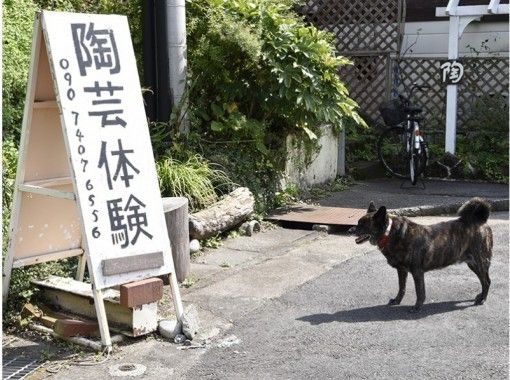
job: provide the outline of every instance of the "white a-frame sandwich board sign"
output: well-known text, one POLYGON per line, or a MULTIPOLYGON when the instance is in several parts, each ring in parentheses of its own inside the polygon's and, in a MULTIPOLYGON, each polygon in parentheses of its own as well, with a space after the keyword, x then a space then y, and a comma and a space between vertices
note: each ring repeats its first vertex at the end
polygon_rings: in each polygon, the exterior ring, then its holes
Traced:
POLYGON ((15 192, 11 218, 9 247, 3 270, 3 302, 7 297, 12 268, 75 256, 81 256, 77 277, 82 281, 86 263, 89 270, 103 345, 111 346, 102 293, 102 289, 154 276, 169 274, 173 298, 178 319, 182 318, 182 307, 170 247, 134 54, 126 16, 97 15, 43 11, 36 16, 33 35, 31 62, 19 153, 15 192))

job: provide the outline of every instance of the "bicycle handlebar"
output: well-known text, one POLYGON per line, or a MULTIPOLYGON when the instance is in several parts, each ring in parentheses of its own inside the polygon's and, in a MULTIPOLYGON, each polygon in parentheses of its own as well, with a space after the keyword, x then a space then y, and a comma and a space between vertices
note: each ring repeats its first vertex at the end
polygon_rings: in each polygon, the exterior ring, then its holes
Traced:
POLYGON ((418 89, 416 90, 422 91, 430 88, 430 86, 426 85, 421 85, 416 82, 414 82, 411 88, 410 94, 409 95, 409 99, 411 98, 414 91, 414 90, 418 89))
POLYGON ((422 91, 430 88, 430 86, 428 85, 421 85, 416 82, 415 81, 412 85, 409 95, 409 97, 403 96, 405 95, 398 94, 399 98, 406 103, 410 104, 411 102, 410 100, 412 96, 414 91, 417 90, 422 91))

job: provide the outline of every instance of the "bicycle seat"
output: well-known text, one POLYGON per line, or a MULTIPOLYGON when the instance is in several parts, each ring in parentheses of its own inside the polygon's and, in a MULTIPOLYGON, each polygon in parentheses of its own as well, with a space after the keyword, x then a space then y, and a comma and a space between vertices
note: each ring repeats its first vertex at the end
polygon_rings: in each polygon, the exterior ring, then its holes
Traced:
POLYGON ((420 113, 424 110, 420 107, 408 106, 409 107, 405 107, 405 112, 410 114, 415 115, 420 113))

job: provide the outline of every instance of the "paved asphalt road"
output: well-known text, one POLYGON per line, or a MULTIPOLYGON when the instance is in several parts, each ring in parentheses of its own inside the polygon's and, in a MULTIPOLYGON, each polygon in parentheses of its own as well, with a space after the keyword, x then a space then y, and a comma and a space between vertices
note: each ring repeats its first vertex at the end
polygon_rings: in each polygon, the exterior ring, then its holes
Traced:
MULTIPOLYGON (((401 306, 389 307, 385 303, 397 293, 397 272, 387 265, 382 255, 375 251, 346 261, 319 277, 265 304, 254 312, 236 322, 227 335, 234 334, 241 342, 228 348, 217 348, 205 351, 194 365, 183 373, 185 379, 418 379, 426 378, 443 379, 508 379, 508 373, 508 213, 495 213, 490 217, 495 239, 494 255, 491 270, 492 285, 485 306, 473 306, 473 299, 480 289, 479 281, 464 263, 426 274, 427 301, 419 316, 407 313, 415 298, 412 278, 408 278, 408 291, 401 306)), ((435 222, 446 218, 417 218, 421 222, 435 222)))
MULTIPOLYGON (((200 306, 203 332, 216 329, 217 333, 204 348, 186 350, 155 335, 127 342, 107 361, 84 366, 71 357, 60 366, 58 361, 51 361, 30 379, 50 378, 62 380, 119 379, 108 374, 115 364, 137 363, 146 366, 146 373, 138 378, 151 379, 377 379, 508 379, 508 278, 509 230, 508 211, 491 214, 490 223, 494 231, 495 245, 491 271, 492 284, 487 301, 483 306, 472 306, 475 295, 480 291, 480 283, 464 263, 426 274, 427 301, 419 315, 407 313, 416 300, 412 278, 408 278, 408 291, 401 306, 390 307, 385 304, 397 293, 397 275, 380 253, 367 245, 357 246, 346 235, 330 235, 314 238, 296 230, 278 230, 259 235, 258 241, 240 238, 225 245, 238 247, 205 255, 206 266, 249 257, 259 260, 213 275, 209 284, 205 278, 194 291, 183 293, 183 298, 200 306), (291 249, 281 251, 275 248, 276 243, 291 245, 291 249)), ((37 356, 59 347, 43 341, 21 341, 37 356)), ((452 219, 447 217, 422 217, 413 219, 424 224, 452 219)))

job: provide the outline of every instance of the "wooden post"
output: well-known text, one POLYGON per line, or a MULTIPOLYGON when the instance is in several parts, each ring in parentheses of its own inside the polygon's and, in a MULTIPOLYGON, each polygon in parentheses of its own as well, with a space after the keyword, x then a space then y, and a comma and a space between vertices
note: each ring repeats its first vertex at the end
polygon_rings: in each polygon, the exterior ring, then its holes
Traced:
POLYGON ((167 197, 162 199, 169 240, 170 240, 172 255, 174 263, 176 276, 178 282, 182 282, 190 274, 190 259, 189 236, 189 227, 188 204, 187 198, 181 197, 167 197))

